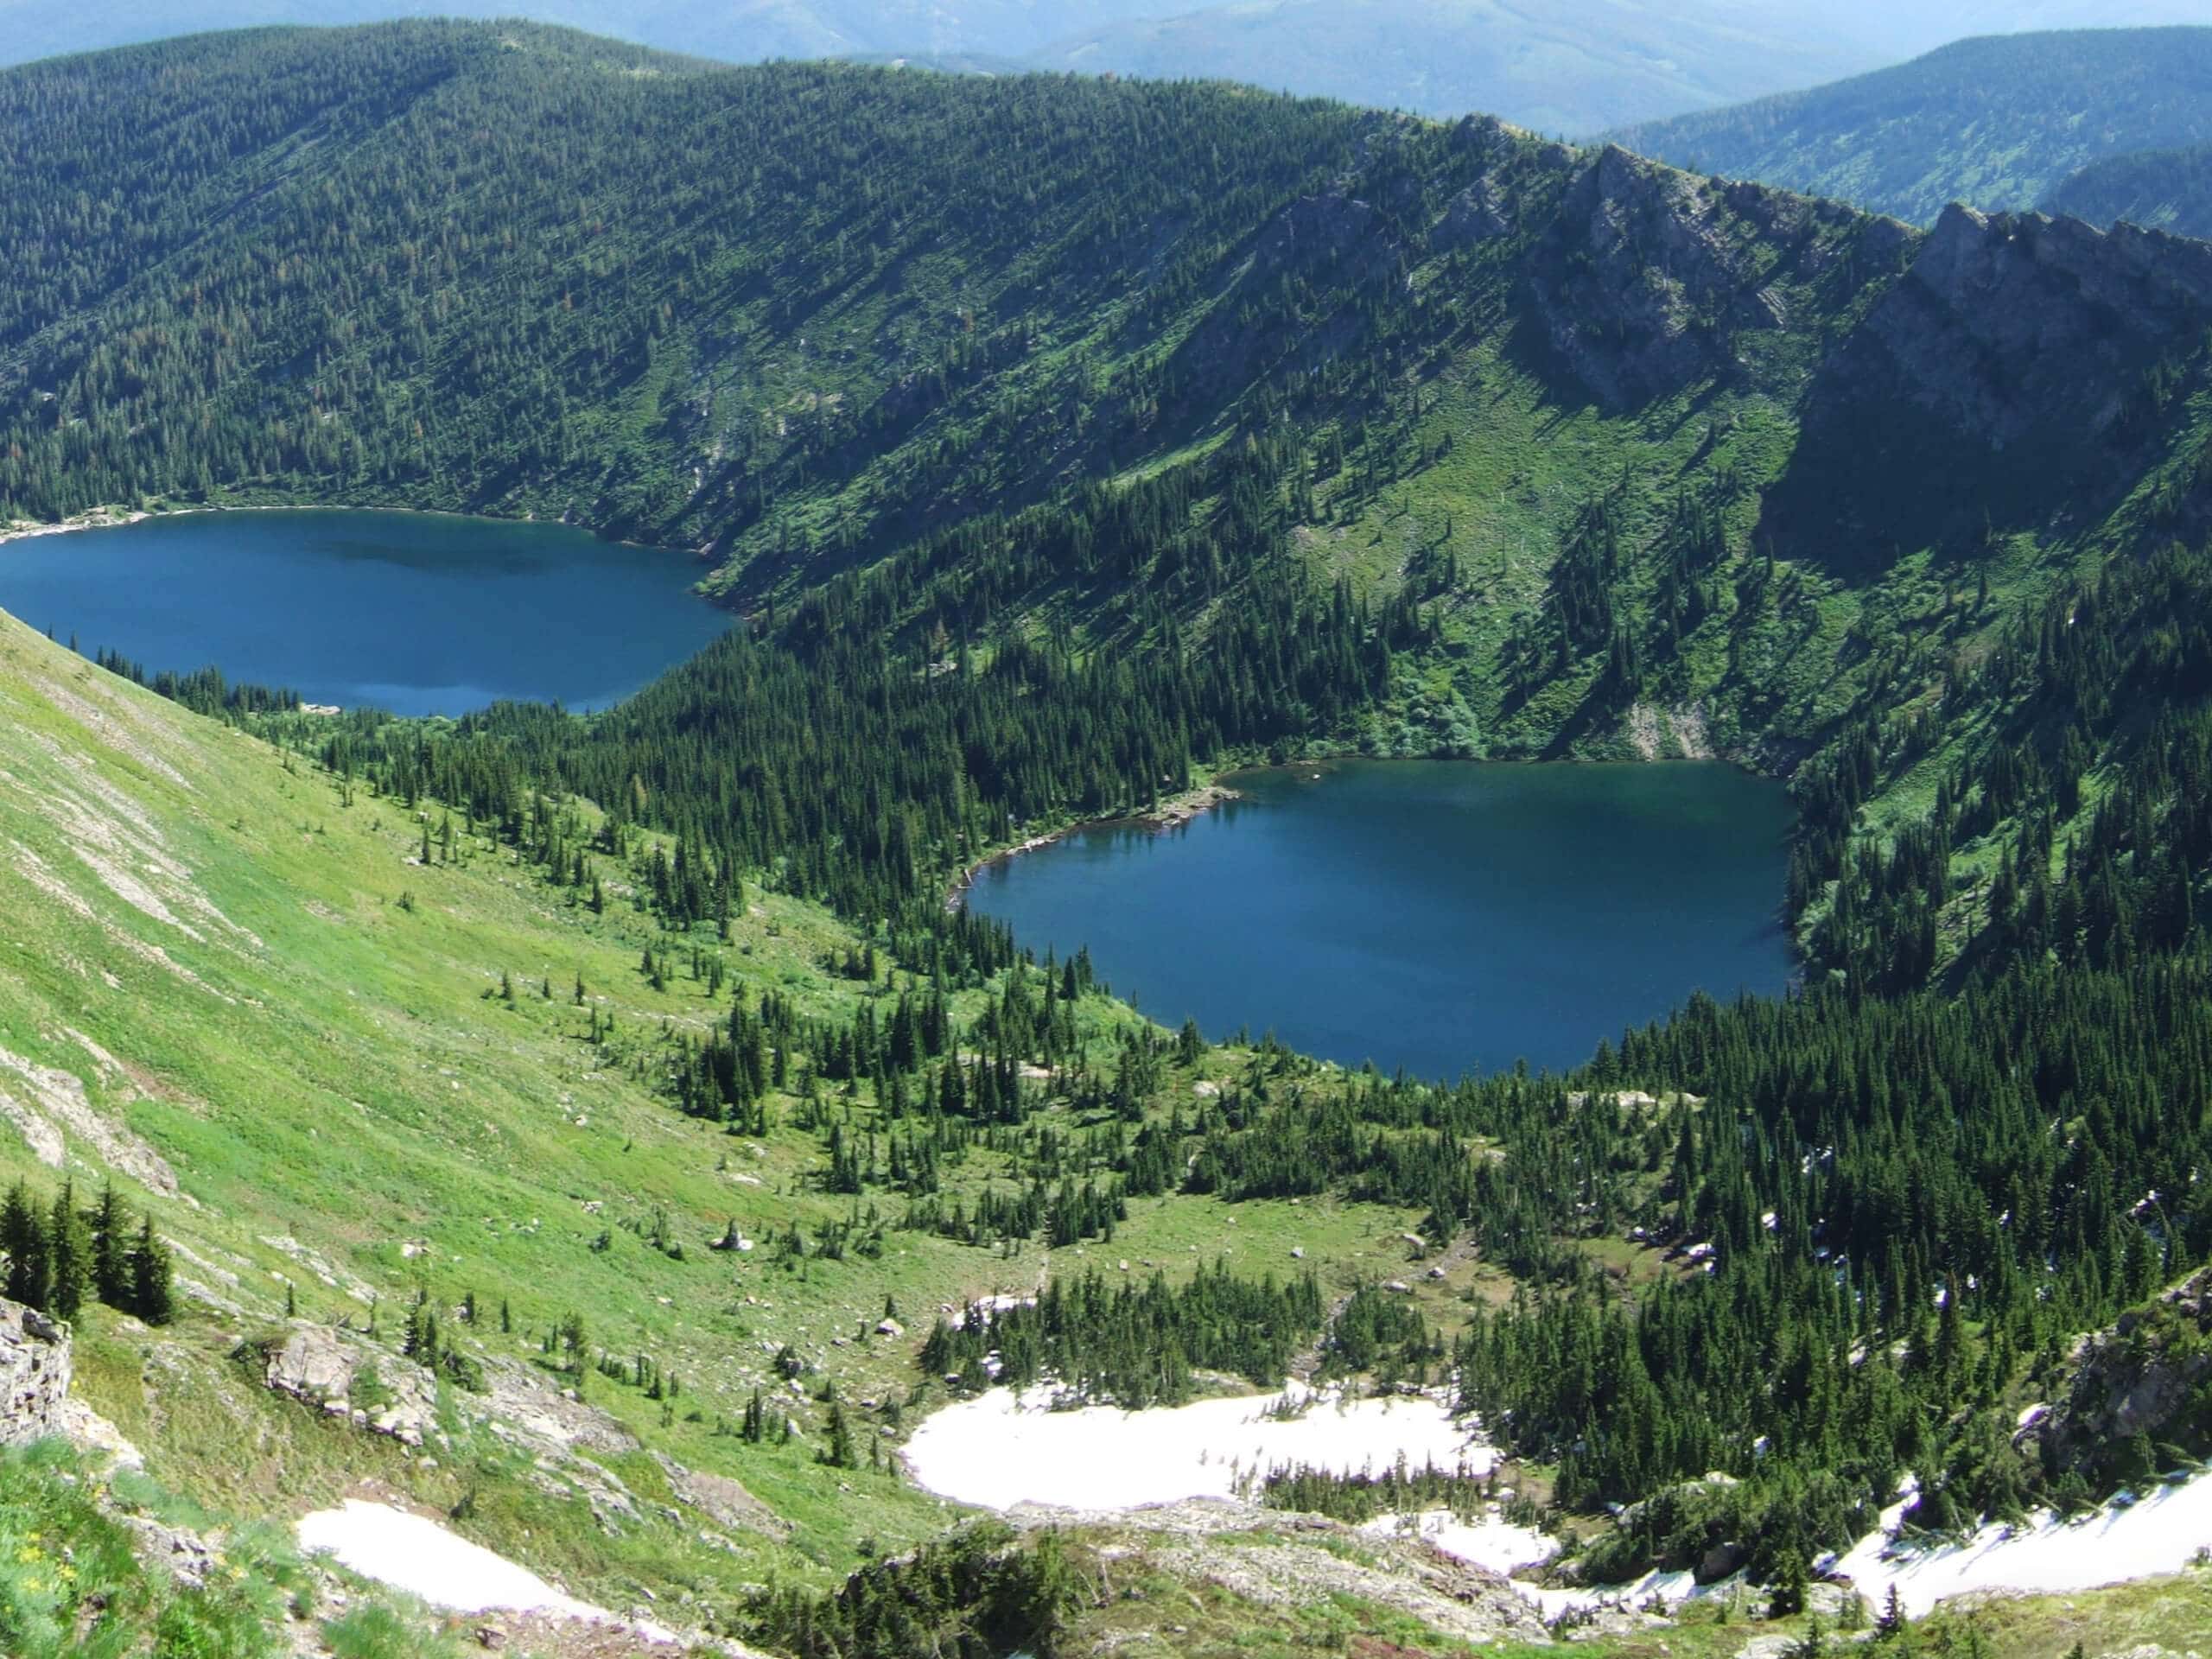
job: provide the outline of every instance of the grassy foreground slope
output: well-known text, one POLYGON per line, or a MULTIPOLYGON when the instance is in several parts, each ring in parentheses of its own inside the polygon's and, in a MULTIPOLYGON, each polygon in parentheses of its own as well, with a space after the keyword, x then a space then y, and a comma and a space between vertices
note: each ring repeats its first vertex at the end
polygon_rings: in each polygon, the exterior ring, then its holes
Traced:
MULTIPOLYGON (((822 1402, 797 1396, 770 1362, 786 1344, 805 1364, 808 1391, 834 1379, 849 1402, 905 1402, 918 1381, 912 1351, 941 1303, 1035 1287, 1058 1254, 1039 1244, 1014 1255, 872 1224, 880 1205, 816 1190, 821 1138, 783 1122, 804 1103, 779 1094, 769 1134, 737 1135, 679 1114, 652 1083, 669 1063, 660 1032, 725 1020, 731 995, 691 980, 687 950, 630 910, 622 868, 607 860, 608 910, 600 917, 460 828, 419 864, 426 825, 410 813, 120 682, 10 620, 0 626, 0 912, 9 919, 0 978, 0 1173, 50 1192, 67 1173, 88 1194, 108 1173, 175 1244, 185 1318, 158 1332, 96 1308, 79 1331, 79 1391, 146 1450, 152 1474, 218 1512, 287 1516, 372 1481, 445 1512, 469 1499, 465 1530, 616 1606, 648 1587, 692 1621, 767 1579, 821 1583, 947 1523, 944 1510, 887 1469, 821 1467, 822 1402), (268 1395, 238 1344, 283 1332, 288 1293, 303 1321, 378 1326, 388 1351, 419 1289, 493 1374, 488 1396, 448 1387, 442 1421, 454 1444, 434 1460, 268 1395), (567 1313, 586 1320, 592 1355, 643 1356, 681 1390, 665 1402, 592 1370, 588 1400, 632 1429, 647 1449, 578 1453, 606 1465, 545 1471, 474 1420, 534 1380, 542 1342, 567 1313), (671 1475, 653 1453, 741 1480, 763 1509, 702 1548, 698 1515, 672 1522, 671 1475), (755 1446, 729 1434, 759 1385, 798 1420, 800 1440, 755 1446), (890 1298, 918 1330, 906 1341, 871 1335, 890 1298), (639 969, 649 944, 676 963, 658 991, 639 969), (758 1250, 710 1252, 733 1218, 758 1250), (858 1218, 842 1260, 820 1241, 858 1218), (777 1248, 794 1226, 809 1243, 799 1255, 777 1248), (475 1325, 452 1314, 473 1294, 475 1325)), ((1138 1198, 1109 1253, 1289 1270, 1294 1238, 1332 1274, 1409 1223, 1401 1211, 1250 1204, 1226 1227, 1212 1199, 1138 1198)), ((726 945, 700 936, 740 988, 772 989, 809 1014, 849 1013, 864 992, 822 965, 855 938, 810 906, 753 891, 726 945)), ((947 1180, 948 1193, 979 1186, 1006 1162, 980 1146, 947 1180)), ((1128 1016, 1092 997, 1083 1026, 1103 1042, 1128 1016)), ((868 1410, 868 1435, 900 1421, 868 1410)))

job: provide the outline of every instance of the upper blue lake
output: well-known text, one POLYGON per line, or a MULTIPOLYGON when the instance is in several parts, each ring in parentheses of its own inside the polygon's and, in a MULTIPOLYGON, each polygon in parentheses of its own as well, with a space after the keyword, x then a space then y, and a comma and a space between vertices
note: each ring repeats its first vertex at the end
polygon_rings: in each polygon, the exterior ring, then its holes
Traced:
POLYGON ((732 619, 689 591, 702 568, 682 553, 612 544, 574 527, 405 512, 344 510, 200 512, 0 544, 0 607, 65 641, 73 635, 86 656, 112 649, 154 671, 219 667, 230 680, 295 690, 309 702, 383 708, 402 715, 461 714, 503 699, 558 702, 580 710, 603 707, 628 696, 723 632, 732 619))
POLYGON ((1310 1054, 1442 1079, 1529 1065, 1558 1070, 1589 1059, 1599 1040, 1668 1014, 1699 988, 1721 997, 1784 988, 1793 965, 1780 918, 1792 810, 1781 785, 1719 764, 1496 765, 1422 761, 1358 761, 1243 774, 1228 780, 1243 798, 1177 828, 1100 825, 979 872, 967 901, 980 912, 1006 920, 1037 954, 1090 947, 1098 974, 1152 1018, 1173 1027, 1190 1016, 1215 1040, 1248 1026, 1310 1054))

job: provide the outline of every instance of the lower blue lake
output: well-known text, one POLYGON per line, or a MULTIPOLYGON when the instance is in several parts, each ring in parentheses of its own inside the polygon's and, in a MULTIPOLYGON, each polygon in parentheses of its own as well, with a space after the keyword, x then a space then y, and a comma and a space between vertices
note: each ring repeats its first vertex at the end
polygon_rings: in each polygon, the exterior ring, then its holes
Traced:
POLYGON ((1793 964, 1780 914, 1793 810, 1781 785, 1715 762, 1603 766, 1362 761, 1248 773, 1229 779, 1243 798, 1177 827, 1099 825, 978 872, 966 902, 1003 921, 1036 953, 1090 948, 1098 974, 1152 1018, 1173 1027, 1190 1016, 1217 1041, 1245 1027, 1320 1057, 1441 1078, 1509 1069, 1518 1060, 1557 1070, 1587 1060, 1599 1040, 1668 1014, 1700 988, 1721 998, 1784 988, 1793 964))
POLYGON ((296 690, 308 702, 456 715, 503 699, 558 702, 578 710, 601 708, 626 697, 723 632, 732 619, 690 592, 702 567, 682 553, 612 544, 572 526, 346 509, 193 513, 0 544, 0 607, 65 641, 73 636, 86 656, 114 650, 152 671, 219 667, 230 680, 296 690))

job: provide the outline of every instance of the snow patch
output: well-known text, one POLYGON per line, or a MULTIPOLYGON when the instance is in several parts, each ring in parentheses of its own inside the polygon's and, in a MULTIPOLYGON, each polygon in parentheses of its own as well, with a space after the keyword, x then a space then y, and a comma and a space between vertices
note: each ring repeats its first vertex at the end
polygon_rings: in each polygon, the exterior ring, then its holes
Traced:
POLYGON ((1454 1422, 1446 1402, 1427 1395, 1355 1400, 1292 1384, 1280 1395, 1206 1400, 1178 1408, 1129 1412, 1109 1405, 1052 1411, 1056 1390, 1046 1384, 1021 1392, 995 1389, 931 1414, 917 1430, 904 1455, 918 1483, 940 1495, 986 1508, 1005 1510, 1024 1503, 1077 1510, 1119 1510, 1199 1497, 1236 1497, 1238 1485, 1277 1467, 1301 1465, 1346 1474, 1387 1471, 1402 1458, 1410 1465, 1486 1475, 1497 1457, 1475 1431, 1454 1422), (1272 1416, 1287 1405, 1295 1416, 1272 1416))
POLYGON ((1884 1513, 1882 1528, 1828 1565, 1833 1572, 1847 1576, 1877 1608, 1883 1605, 1892 1585, 1912 1616, 1922 1617, 1947 1598, 1980 1590, 2008 1589, 2043 1593, 2064 1593, 2180 1571, 2212 1542, 2212 1471, 2133 1497, 2117 1498, 2093 1514, 2070 1522, 2042 1511, 2019 1525, 1991 1523, 1964 1541, 1925 1548, 1903 1544, 1895 1538, 1911 1494, 1884 1513))
POLYGON ((1373 1535, 1418 1536, 1457 1559, 1502 1573, 1548 1561, 1560 1550, 1559 1541, 1538 1529, 1506 1522, 1494 1509, 1479 1520, 1467 1522, 1445 1510, 1386 1515, 1366 1522, 1360 1530, 1373 1535))
POLYGON ((340 1508, 308 1514, 298 1522, 297 1534, 303 1552, 329 1554, 342 1566, 361 1576, 416 1596, 435 1606, 465 1614, 499 1611, 538 1613, 627 1628, 652 1641, 677 1643, 675 1633, 645 1622, 626 1620, 566 1594, 518 1565, 461 1537, 436 1522, 381 1503, 350 1498, 340 1508))

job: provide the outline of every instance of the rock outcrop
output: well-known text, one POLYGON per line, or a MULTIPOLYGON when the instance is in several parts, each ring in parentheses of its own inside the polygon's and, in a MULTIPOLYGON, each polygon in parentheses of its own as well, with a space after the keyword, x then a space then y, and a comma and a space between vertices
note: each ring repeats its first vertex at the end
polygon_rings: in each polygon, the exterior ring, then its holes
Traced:
POLYGON ((2063 421, 2079 440, 2103 435, 2122 417, 2133 377, 2177 340, 2195 346, 2194 334, 2212 314, 2212 246, 2127 226, 2106 232, 2076 220, 2025 214, 1986 215, 1955 204, 1945 212, 1906 276, 1872 309, 1847 350, 1853 359, 1874 358, 1891 380, 1891 390, 1958 429, 1980 433, 1994 450, 2027 442, 2045 424, 2063 421))
POLYGON ((67 1432, 67 1399, 72 1375, 72 1339, 67 1327, 32 1309, 0 1298, 0 1445, 21 1445, 67 1432))
POLYGON ((2105 233, 2075 220, 1980 213, 1954 205, 1920 245, 1911 264, 1825 357, 1804 396, 1800 442, 1789 473, 1770 498, 1761 535, 1786 554, 1834 563, 1878 563, 1926 539, 1929 500, 1955 504, 1945 538, 1961 541, 2108 510, 2155 464, 2173 424, 2170 405, 2212 319, 2212 246, 2124 226, 2105 233))
POLYGON ((2075 1470, 2094 1473, 2112 1468, 2118 1452, 2139 1434, 2158 1441, 2201 1439, 2212 1433, 2212 1269, 2206 1269, 2172 1287, 2146 1306, 2124 1313, 2114 1325, 2082 1342, 2066 1395, 2022 1434, 2038 1444, 2046 1469, 2056 1474, 2075 1470))
POLYGON ((1604 408, 1621 413, 1713 380, 1756 380, 1758 362, 1771 352, 1751 347, 1745 336, 1787 334, 1797 320, 1792 294, 1818 291, 1824 314, 1860 286, 1890 274, 1915 238, 1909 227, 1862 216, 1846 207, 1753 184, 1726 183, 1681 172, 1609 145, 1574 179, 1531 264, 1531 288, 1551 345, 1604 408))
POLYGON ((282 1335, 261 1344, 264 1378, 268 1388, 416 1448, 436 1429, 436 1385, 423 1367, 373 1349, 352 1333, 295 1320, 282 1335))
POLYGON ((1422 1541, 1361 1533, 1328 1517, 1258 1508, 1230 1500, 1200 1499, 1127 1511, 1071 1512, 1022 1505, 1007 1516, 1018 1527, 1078 1524, 1113 1529, 1130 1535, 1121 1554, 1140 1554, 1150 1567, 1183 1580, 1211 1583, 1243 1599, 1266 1607, 1302 1607, 1336 1595, 1389 1606, 1449 1637, 1473 1644, 1504 1641, 1544 1644, 1549 1638, 1538 1610, 1500 1574, 1458 1560, 1422 1541))

